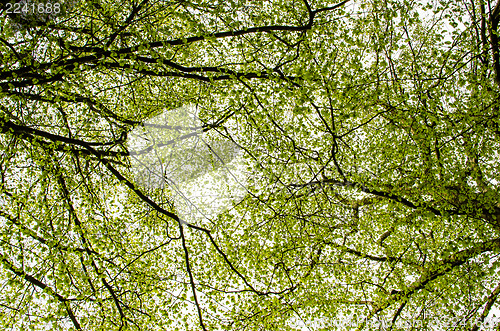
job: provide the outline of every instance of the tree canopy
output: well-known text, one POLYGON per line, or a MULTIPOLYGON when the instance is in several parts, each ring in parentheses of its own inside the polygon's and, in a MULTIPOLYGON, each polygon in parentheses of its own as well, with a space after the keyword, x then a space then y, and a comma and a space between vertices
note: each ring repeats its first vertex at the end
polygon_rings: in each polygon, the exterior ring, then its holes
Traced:
POLYGON ((500 59, 498 43, 500 1, 322 0, 217 1, 103 0, 60 2, 60 13, 47 13, 49 1, 36 1, 22 13, 12 12, 14 2, 1 2, 0 45, 0 327, 7 330, 49 329, 104 330, 320 330, 430 330, 434 329, 477 330, 498 322, 491 318, 499 295, 500 211, 499 161, 500 131, 500 59), (244 177, 244 197, 233 200, 229 207, 200 217, 183 217, 168 166, 183 170, 181 164, 192 154, 174 146, 197 135, 208 157, 194 167, 200 172, 223 167, 237 173, 234 180, 244 177), (170 155, 153 156, 169 164, 154 168, 163 185, 145 185, 134 163, 138 156, 165 146, 171 146, 170 155), (132 134, 148 126, 163 128, 163 136, 137 149, 130 146, 132 134), (196 107, 197 125, 171 119, 181 107, 196 107), (238 153, 239 171, 226 166, 238 153), (29 12, 42 3, 45 12, 29 12), (226 155, 220 150, 238 147, 226 155), (151 120, 170 118, 160 123, 151 120))

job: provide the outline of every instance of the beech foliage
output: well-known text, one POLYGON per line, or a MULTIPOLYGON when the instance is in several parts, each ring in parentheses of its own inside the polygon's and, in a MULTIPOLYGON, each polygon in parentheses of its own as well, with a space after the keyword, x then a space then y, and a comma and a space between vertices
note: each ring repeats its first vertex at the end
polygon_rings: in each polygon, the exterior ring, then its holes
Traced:
MULTIPOLYGON (((499 161, 500 133, 500 59, 498 41, 500 1, 321 0, 217 1, 62 1, 60 15, 7 13, 8 2, 2 1, 0 11, 0 323, 2 329, 153 330, 373 330, 384 328, 395 330, 476 330, 495 322, 492 316, 499 293, 500 211, 499 161), (240 183, 239 198, 205 216, 181 217, 169 168, 181 169, 186 158, 197 153, 173 147, 198 135, 206 157, 192 166, 200 172, 226 167, 240 183), (154 154, 166 165, 154 168, 163 185, 147 185, 134 163, 138 156, 166 146, 176 153, 154 154), (131 134, 145 128, 145 123, 165 129, 141 149, 130 148, 131 134), (184 107, 196 108, 196 126, 173 120, 150 122, 184 107), (238 169, 225 166, 237 155, 238 169), (231 154, 219 155, 222 147, 231 149, 231 154)), ((214 177, 207 176, 203 185, 223 187, 214 177)))

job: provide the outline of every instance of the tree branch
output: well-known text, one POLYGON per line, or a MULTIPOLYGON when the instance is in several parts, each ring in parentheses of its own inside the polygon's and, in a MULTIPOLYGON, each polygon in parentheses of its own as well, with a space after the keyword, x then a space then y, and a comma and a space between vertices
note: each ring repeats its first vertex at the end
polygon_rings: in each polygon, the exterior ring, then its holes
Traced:
POLYGON ((67 313, 72 322, 76 329, 80 330, 82 329, 72 310, 69 301, 71 300, 62 296, 55 291, 50 287, 41 281, 30 275, 24 272, 22 269, 18 268, 1 253, 0 254, 0 260, 4 265, 9 270, 18 276, 24 279, 33 285, 43 290, 47 293, 55 298, 59 301, 64 304, 67 313))
POLYGON ((179 223, 179 227, 180 235, 182 240, 182 244, 184 252, 186 267, 189 276, 190 282, 191 287, 195 303, 197 310, 199 320, 202 330, 206 331, 206 328, 204 324, 200 305, 198 301, 196 290, 196 289, 190 263, 188 250, 187 247, 184 232, 183 225, 179 223))
POLYGON ((477 331, 479 330, 479 326, 485 319, 488 315, 490 311, 497 299, 499 294, 500 294, 500 282, 495 289, 494 289, 490 295, 487 300, 487 303, 478 321, 471 329, 471 331, 477 331))
POLYGON ((500 21, 500 0, 498 0, 496 5, 490 15, 490 42, 492 47, 493 59, 493 64, 495 75, 495 81, 499 88, 500 86, 500 63, 499 44, 498 25, 500 21))
POLYGON ((385 301, 379 304, 371 311, 369 315, 362 324, 358 326, 357 330, 362 330, 366 324, 367 320, 396 302, 403 300, 408 300, 411 295, 424 288, 430 282, 444 275, 453 269, 462 265, 470 259, 478 256, 483 253, 491 251, 498 251, 500 248, 500 238, 492 240, 478 243, 474 247, 460 251, 439 262, 434 264, 434 267, 429 268, 419 279, 402 291, 393 291, 385 301))

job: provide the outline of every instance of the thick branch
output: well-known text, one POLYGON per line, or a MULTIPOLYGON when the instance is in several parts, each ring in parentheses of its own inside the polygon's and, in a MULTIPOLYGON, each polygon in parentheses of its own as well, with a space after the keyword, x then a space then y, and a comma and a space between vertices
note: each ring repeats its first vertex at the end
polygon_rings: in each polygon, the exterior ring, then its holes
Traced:
MULTIPOLYGON (((378 190, 369 188, 362 184, 354 182, 348 181, 342 181, 334 179, 330 179, 326 178, 326 179, 316 181, 312 181, 304 184, 290 184, 291 187, 304 187, 314 185, 320 185, 329 184, 348 188, 353 187, 365 193, 389 199, 400 203, 404 205, 413 209, 417 209, 420 207, 415 204, 401 196, 395 195, 395 194, 378 190)), ((423 208, 429 211, 438 216, 443 215, 440 211, 430 206, 424 206, 423 208)), ((457 211, 452 210, 448 210, 447 213, 450 214, 457 214, 457 211)))
POLYGON ((179 227, 180 235, 182 240, 182 244, 184 252, 186 267, 189 276, 190 282, 191 287, 194 299, 198 314, 199 321, 201 326, 202 330, 206 331, 206 328, 204 324, 200 305, 198 301, 196 290, 196 287, 194 281, 189 258, 189 254, 186 243, 184 231, 182 224, 180 224, 179 227))
POLYGON ((66 310, 72 322, 76 329, 80 330, 81 327, 72 310, 69 303, 69 299, 62 296, 55 291, 50 287, 41 281, 30 275, 24 272, 22 269, 18 268, 2 254, 0 252, 0 260, 4 265, 9 270, 18 276, 24 279, 33 285, 43 290, 47 293, 52 296, 65 305, 66 310))
POLYGON ((84 230, 76 212, 73 205, 70 194, 65 181, 63 177, 59 175, 58 177, 58 181, 65 199, 68 206, 69 211, 73 218, 78 230, 82 244, 85 249, 87 254, 91 260, 91 265, 93 266, 94 270, 101 280, 104 286, 108 291, 111 295, 120 315, 122 323, 125 319, 125 315, 122 309, 121 304, 112 286, 108 283, 96 264, 91 254, 92 250, 90 244, 84 235, 84 230))
POLYGON ((490 40, 492 48, 493 58, 493 63, 495 74, 495 81, 500 88, 500 62, 499 45, 498 26, 500 19, 500 0, 498 0, 496 5, 490 15, 490 40))
MULTIPOLYGON (((309 22, 305 25, 300 26, 274 25, 246 28, 238 30, 222 32, 163 41, 158 41, 146 43, 139 45, 112 50, 100 46, 82 47, 73 46, 69 49, 80 52, 95 53, 88 55, 74 58, 43 63, 40 63, 35 66, 25 66, 21 68, 4 72, 0 74, 0 80, 10 80, 0 84, 1 89, 6 90, 12 86, 19 87, 27 86, 40 83, 35 80, 47 82, 62 79, 62 73, 48 78, 39 74, 43 70, 58 68, 57 72, 69 72, 77 67, 75 65, 94 63, 97 61, 108 58, 114 55, 124 55, 137 53, 141 49, 148 49, 159 48, 169 46, 177 46, 184 45, 200 41, 242 36, 245 35, 259 33, 271 33, 279 31, 298 32, 303 32, 311 29, 314 17, 317 13, 333 10, 343 5, 350 0, 346 0, 334 6, 318 9, 314 11, 309 11, 309 22), (30 79, 11 82, 18 77, 30 77, 30 79)), ((111 41, 115 38, 113 35, 109 37, 111 41)), ((133 11, 130 15, 135 14, 133 11)))
POLYGON ((500 248, 500 238, 476 244, 474 247, 460 251, 439 262, 434 264, 434 267, 429 268, 419 279, 402 291, 393 291, 386 300, 375 307, 364 322, 359 326, 357 330, 363 330, 367 320, 396 302, 404 300, 407 301, 411 295, 422 289, 432 281, 446 274, 453 269, 462 265, 471 259, 478 256, 483 253, 491 251, 498 251, 500 248))
POLYGON ((479 330, 479 326, 485 319, 488 315, 490 311, 497 299, 499 294, 500 294, 500 285, 499 283, 495 289, 494 289, 490 295, 487 300, 487 303, 483 311, 483 312, 479 318, 478 323, 475 324, 471 329, 471 331, 475 331, 479 330))
MULTIPOLYGON (((0 133, 11 133, 21 138, 26 139, 32 142, 54 148, 56 150, 63 151, 68 149, 63 146, 55 146, 51 143, 35 138, 38 137, 42 137, 50 140, 53 142, 59 142, 74 146, 80 146, 86 148, 86 150, 76 150, 76 152, 87 155, 95 154, 89 152, 87 147, 98 146, 106 146, 110 143, 88 142, 78 139, 61 136, 44 131, 21 125, 16 124, 9 120, 3 119, 0 118, 0 133)), ((111 156, 115 157, 128 155, 126 152, 106 151, 97 150, 93 149, 97 157, 111 156)))

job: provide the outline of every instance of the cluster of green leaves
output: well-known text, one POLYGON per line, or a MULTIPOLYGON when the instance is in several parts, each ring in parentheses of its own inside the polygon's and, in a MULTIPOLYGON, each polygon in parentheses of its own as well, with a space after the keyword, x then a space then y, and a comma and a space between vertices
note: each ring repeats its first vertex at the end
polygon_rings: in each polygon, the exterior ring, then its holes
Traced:
POLYGON ((1 67, 0 76, 0 249, 1 269, 0 324, 4 329, 173 330, 290 330, 379 329, 383 324, 395 330, 445 328, 477 330, 491 312, 500 291, 498 280, 500 216, 498 147, 500 142, 499 111, 500 71, 497 34, 500 3, 482 2, 384 0, 331 2, 320 0, 214 1, 94 1, 66 5, 64 15, 23 25, 8 15, 1 16, 0 40, 1 67), (198 106, 203 131, 215 140, 230 141, 243 150, 248 169, 247 197, 219 215, 206 220, 179 219, 169 186, 142 187, 133 170, 127 136, 154 116, 191 104, 198 106))

